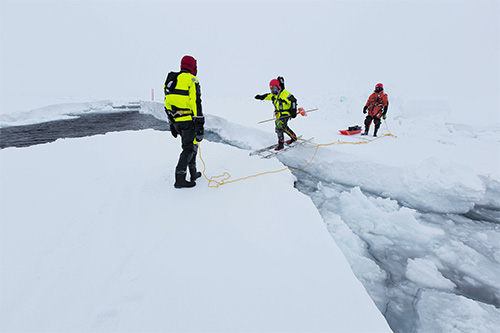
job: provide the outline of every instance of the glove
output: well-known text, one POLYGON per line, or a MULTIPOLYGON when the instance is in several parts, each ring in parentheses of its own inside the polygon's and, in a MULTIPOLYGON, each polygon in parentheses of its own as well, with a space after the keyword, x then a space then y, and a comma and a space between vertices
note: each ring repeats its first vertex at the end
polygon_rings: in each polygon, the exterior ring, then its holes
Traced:
POLYGON ((204 136, 204 124, 205 120, 204 117, 196 117, 194 118, 195 128, 195 137, 197 142, 201 142, 203 140, 204 136))
POLYGON ((172 123, 170 123, 170 131, 173 137, 176 138, 177 138, 178 134, 179 134, 175 128, 174 124, 172 123))
POLYGON ((386 114, 382 114, 382 117, 385 121, 386 117, 386 114))
POLYGON ((366 105, 363 109, 363 114, 366 114, 367 112, 367 107, 366 105))
POLYGON ((261 95, 257 95, 253 98, 260 100, 264 100, 267 95, 268 94, 263 94, 261 95))

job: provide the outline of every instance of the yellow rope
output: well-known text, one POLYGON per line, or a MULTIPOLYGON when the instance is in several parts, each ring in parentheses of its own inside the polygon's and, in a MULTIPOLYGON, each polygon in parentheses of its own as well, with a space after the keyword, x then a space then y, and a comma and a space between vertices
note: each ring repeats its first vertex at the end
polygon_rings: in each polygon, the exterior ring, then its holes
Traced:
MULTIPOLYGON (((228 172, 224 172, 222 175, 214 176, 208 178, 205 173, 206 171, 206 166, 205 162, 202 157, 201 150, 201 145, 202 144, 198 143, 199 153, 199 157, 203 164, 203 170, 202 174, 208 182, 208 188, 218 188, 219 186, 261 176, 266 174, 270 174, 282 172, 287 170, 294 171, 299 171, 305 168, 312 163, 318 151, 319 147, 325 146, 329 146, 339 144, 351 144, 356 145, 363 144, 367 144, 383 137, 391 137, 398 138, 389 131, 387 123, 384 121, 386 128, 389 133, 382 136, 377 137, 371 140, 366 140, 355 142, 347 142, 339 140, 331 143, 321 144, 316 143, 305 140, 300 138, 297 140, 303 141, 304 143, 298 142, 299 144, 305 148, 315 148, 314 154, 308 163, 301 167, 296 169, 287 167, 277 170, 264 172, 240 178, 232 180, 228 180, 232 177, 228 172), (309 147, 304 144, 305 143, 309 144, 309 147), (216 180, 220 178, 220 180, 216 180)), ((286 131, 289 135, 288 131, 286 131)))

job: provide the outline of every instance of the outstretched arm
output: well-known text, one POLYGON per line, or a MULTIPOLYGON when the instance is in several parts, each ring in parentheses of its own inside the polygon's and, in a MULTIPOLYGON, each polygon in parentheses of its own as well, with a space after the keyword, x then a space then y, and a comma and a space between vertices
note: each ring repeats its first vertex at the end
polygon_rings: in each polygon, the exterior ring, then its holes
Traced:
POLYGON ((263 94, 259 95, 259 94, 254 97, 256 99, 261 100, 265 100, 266 98, 267 96, 268 98, 269 93, 267 93, 263 94))

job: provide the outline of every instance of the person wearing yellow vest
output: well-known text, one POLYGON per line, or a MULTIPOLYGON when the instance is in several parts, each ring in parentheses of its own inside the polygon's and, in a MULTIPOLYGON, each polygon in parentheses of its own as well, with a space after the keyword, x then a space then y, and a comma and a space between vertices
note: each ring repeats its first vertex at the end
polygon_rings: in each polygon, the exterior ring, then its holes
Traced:
POLYGON ((205 121, 202 110, 201 97, 201 88, 197 76, 197 60, 191 56, 187 55, 182 58, 180 68, 180 72, 170 72, 167 77, 164 85, 165 101, 165 109, 169 121, 171 134, 176 138, 179 134, 181 136, 182 148, 175 171, 175 180, 174 187, 179 188, 194 187, 196 184, 195 180, 201 176, 201 172, 196 171, 196 158, 198 147, 198 142, 202 141, 204 136, 204 123, 205 121), (190 181, 186 180, 187 169, 189 169, 190 175, 190 181))
POLYGON ((288 125, 289 118, 295 118, 297 114, 297 99, 289 91, 285 90, 283 77, 279 77, 270 81, 270 89, 271 93, 256 95, 254 99, 263 100, 271 100, 275 109, 274 113, 275 115, 275 129, 278 139, 278 144, 275 150, 280 150, 284 148, 284 132, 291 138, 285 143, 290 144, 297 140, 297 136, 288 125))

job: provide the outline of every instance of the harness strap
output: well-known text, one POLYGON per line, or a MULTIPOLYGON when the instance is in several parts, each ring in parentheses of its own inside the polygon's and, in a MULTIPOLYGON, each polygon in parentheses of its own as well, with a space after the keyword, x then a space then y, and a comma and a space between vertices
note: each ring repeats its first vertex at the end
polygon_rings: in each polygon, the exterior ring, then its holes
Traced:
POLYGON ((189 109, 182 109, 172 105, 172 110, 168 110, 168 111, 172 116, 174 119, 177 118, 189 115, 193 115, 193 111, 189 109))
POLYGON ((166 95, 172 94, 184 96, 189 96, 189 92, 188 90, 180 89, 168 89, 167 87, 166 91, 166 95))

